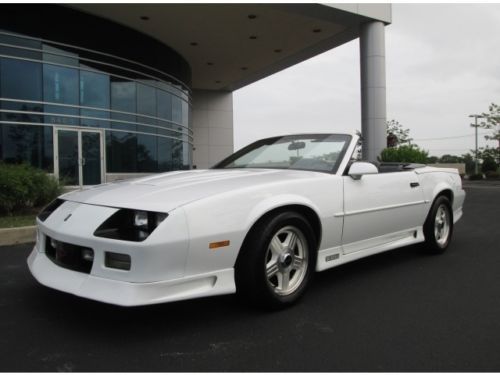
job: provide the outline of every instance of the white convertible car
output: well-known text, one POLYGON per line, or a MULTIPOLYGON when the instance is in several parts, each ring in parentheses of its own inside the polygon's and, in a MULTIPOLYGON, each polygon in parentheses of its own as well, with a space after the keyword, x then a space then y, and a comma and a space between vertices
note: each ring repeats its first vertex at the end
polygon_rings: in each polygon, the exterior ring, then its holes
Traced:
POLYGON ((313 274, 354 260, 399 247, 424 242, 423 248, 430 252, 441 253, 449 246, 455 222, 461 217, 465 194, 458 171, 411 164, 377 164, 353 160, 358 141, 357 136, 342 134, 301 134, 260 140, 231 155, 211 169, 170 172, 132 180, 107 184, 63 195, 44 209, 37 218, 37 242, 28 260, 30 271, 41 284, 86 298, 126 306, 150 304, 238 292, 254 301, 272 307, 286 306, 296 301, 304 292, 313 274))

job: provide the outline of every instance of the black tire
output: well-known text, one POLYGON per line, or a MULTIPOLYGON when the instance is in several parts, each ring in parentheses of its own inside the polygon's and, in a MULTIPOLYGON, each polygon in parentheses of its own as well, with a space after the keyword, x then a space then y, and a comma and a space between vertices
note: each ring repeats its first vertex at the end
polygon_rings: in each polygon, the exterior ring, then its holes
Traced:
POLYGON ((290 211, 285 211, 263 219, 252 228, 243 245, 235 267, 235 277, 238 295, 251 303, 263 307, 273 309, 283 308, 293 304, 302 296, 313 275, 315 269, 317 253, 317 242, 312 227, 303 216, 298 213, 290 211), (292 238, 294 233, 297 241, 290 247, 286 246, 292 238), (282 253, 275 252, 277 242, 281 245, 282 253), (271 240, 278 241, 271 245, 271 240), (299 262, 301 257, 303 263, 299 262))
POLYGON ((424 225, 424 232, 425 242, 424 247, 427 252, 433 254, 441 254, 447 249, 451 241, 453 230, 453 213, 449 199, 446 196, 442 195, 436 198, 432 206, 424 225), (438 212, 440 212, 440 216, 445 215, 444 224, 439 221, 438 217, 438 212), (447 225, 448 230, 444 230, 447 225))

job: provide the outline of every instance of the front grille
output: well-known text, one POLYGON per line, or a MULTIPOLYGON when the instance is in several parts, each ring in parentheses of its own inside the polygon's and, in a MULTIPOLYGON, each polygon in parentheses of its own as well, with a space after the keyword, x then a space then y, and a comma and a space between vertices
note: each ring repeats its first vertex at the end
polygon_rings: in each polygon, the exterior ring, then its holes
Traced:
POLYGON ((45 243, 45 251, 48 258, 57 265, 67 269, 89 274, 92 267, 94 256, 94 251, 89 248, 77 245, 67 243, 55 240, 47 236, 45 243))

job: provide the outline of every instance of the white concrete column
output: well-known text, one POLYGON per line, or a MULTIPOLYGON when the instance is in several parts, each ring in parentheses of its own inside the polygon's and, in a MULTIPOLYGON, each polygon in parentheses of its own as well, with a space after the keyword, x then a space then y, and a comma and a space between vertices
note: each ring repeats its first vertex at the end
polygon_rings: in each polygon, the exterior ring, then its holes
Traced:
POLYGON ((233 152, 234 145, 233 134, 233 107, 232 92, 204 90, 194 90, 192 94, 192 116, 193 142, 194 147, 193 156, 193 165, 198 169, 205 169, 212 166, 233 152))
POLYGON ((371 161, 376 161, 381 152, 386 146, 386 88, 385 65, 385 27, 383 22, 376 21, 366 23, 361 25, 360 36, 361 93, 362 129, 363 142, 362 147, 363 159, 371 161))

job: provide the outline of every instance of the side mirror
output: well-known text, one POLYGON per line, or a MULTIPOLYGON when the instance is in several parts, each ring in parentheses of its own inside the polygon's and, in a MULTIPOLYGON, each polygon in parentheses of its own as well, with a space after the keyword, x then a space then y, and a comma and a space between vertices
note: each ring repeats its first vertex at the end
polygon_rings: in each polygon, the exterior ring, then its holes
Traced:
POLYGON ((378 170, 376 166, 371 163, 365 162, 355 162, 350 166, 349 170, 348 175, 355 180, 360 180, 363 175, 370 174, 378 174, 378 170))

